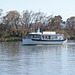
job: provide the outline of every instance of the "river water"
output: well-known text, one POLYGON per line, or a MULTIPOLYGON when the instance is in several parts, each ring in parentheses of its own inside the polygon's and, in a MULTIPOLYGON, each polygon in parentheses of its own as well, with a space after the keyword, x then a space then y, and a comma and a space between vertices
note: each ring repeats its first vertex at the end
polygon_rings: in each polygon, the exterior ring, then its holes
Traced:
POLYGON ((75 75, 75 42, 69 42, 65 45, 48 45, 32 46, 22 46, 22 43, 20 42, 0 42, 0 75, 75 75))

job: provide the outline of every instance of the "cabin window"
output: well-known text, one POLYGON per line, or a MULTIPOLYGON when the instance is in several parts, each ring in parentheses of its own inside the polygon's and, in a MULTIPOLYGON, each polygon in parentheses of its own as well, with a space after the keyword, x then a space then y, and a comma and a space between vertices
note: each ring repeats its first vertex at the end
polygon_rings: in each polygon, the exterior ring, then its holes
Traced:
POLYGON ((51 38, 52 40, 57 38, 55 37, 57 36, 52 35, 51 38))
POLYGON ((45 38, 46 39, 48 39, 46 35, 45 38))
POLYGON ((57 39, 57 36, 55 36, 55 39, 57 39))
POLYGON ((48 34, 47 36, 46 34, 45 39, 49 39, 50 38, 48 34))
POLYGON ((49 36, 49 39, 51 39, 51 36, 49 36))
POLYGON ((30 35, 29 38, 40 38, 40 35, 30 35))
POLYGON ((44 39, 44 36, 42 34, 41 39, 44 39))
POLYGON ((40 38, 40 36, 38 35, 34 35, 34 38, 40 38))
POLYGON ((41 39, 51 39, 51 36, 49 35, 43 35, 42 34, 41 39))
POLYGON ((33 35, 29 35, 29 38, 33 38, 34 36, 33 35))
POLYGON ((63 38, 63 36, 59 36, 58 39, 62 40, 63 38))

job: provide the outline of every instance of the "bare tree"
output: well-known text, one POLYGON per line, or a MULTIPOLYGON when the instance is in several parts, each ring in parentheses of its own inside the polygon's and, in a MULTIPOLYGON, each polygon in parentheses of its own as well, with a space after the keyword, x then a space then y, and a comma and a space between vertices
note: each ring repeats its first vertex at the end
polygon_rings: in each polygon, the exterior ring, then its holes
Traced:
POLYGON ((11 11, 7 12, 7 15, 3 17, 3 20, 6 25, 10 25, 17 28, 18 26, 19 24, 20 26, 21 19, 20 21, 20 16, 19 12, 15 11, 11 11))
POLYGON ((71 17, 67 19, 66 24, 66 29, 70 35, 75 35, 75 17, 71 17))
POLYGON ((59 14, 58 16, 54 16, 50 21, 48 24, 48 30, 58 30, 62 29, 62 26, 59 24, 62 22, 62 18, 59 14))

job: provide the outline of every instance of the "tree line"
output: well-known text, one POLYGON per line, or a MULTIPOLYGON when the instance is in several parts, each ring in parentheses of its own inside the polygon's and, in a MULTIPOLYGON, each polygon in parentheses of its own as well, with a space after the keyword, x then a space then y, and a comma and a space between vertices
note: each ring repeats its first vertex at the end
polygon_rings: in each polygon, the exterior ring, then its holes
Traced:
POLYGON ((73 16, 67 19, 65 22, 63 21, 61 16, 60 15, 56 16, 51 15, 47 16, 45 13, 41 12, 38 12, 34 13, 36 12, 26 10, 21 13, 23 14, 21 14, 17 11, 16 10, 10 11, 7 12, 5 16, 2 16, 3 12, 2 8, 1 10, 0 8, 0 38, 3 37, 1 38, 10 37, 27 37, 29 32, 33 32, 37 30, 37 28, 40 28, 41 32, 44 31, 55 31, 60 34, 63 34, 70 39, 75 39, 75 16, 73 16))

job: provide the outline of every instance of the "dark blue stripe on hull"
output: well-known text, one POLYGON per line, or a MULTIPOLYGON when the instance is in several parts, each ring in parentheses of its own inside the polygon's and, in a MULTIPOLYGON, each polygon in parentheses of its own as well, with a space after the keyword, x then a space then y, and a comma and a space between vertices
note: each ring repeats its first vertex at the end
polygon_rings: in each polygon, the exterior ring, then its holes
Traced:
POLYGON ((41 42, 39 41, 46 42, 58 42, 65 41, 67 39, 61 40, 46 40, 36 39, 32 39, 32 41, 37 41, 41 42))
POLYGON ((21 46, 34 46, 45 45, 63 45, 61 44, 24 44, 21 46))

